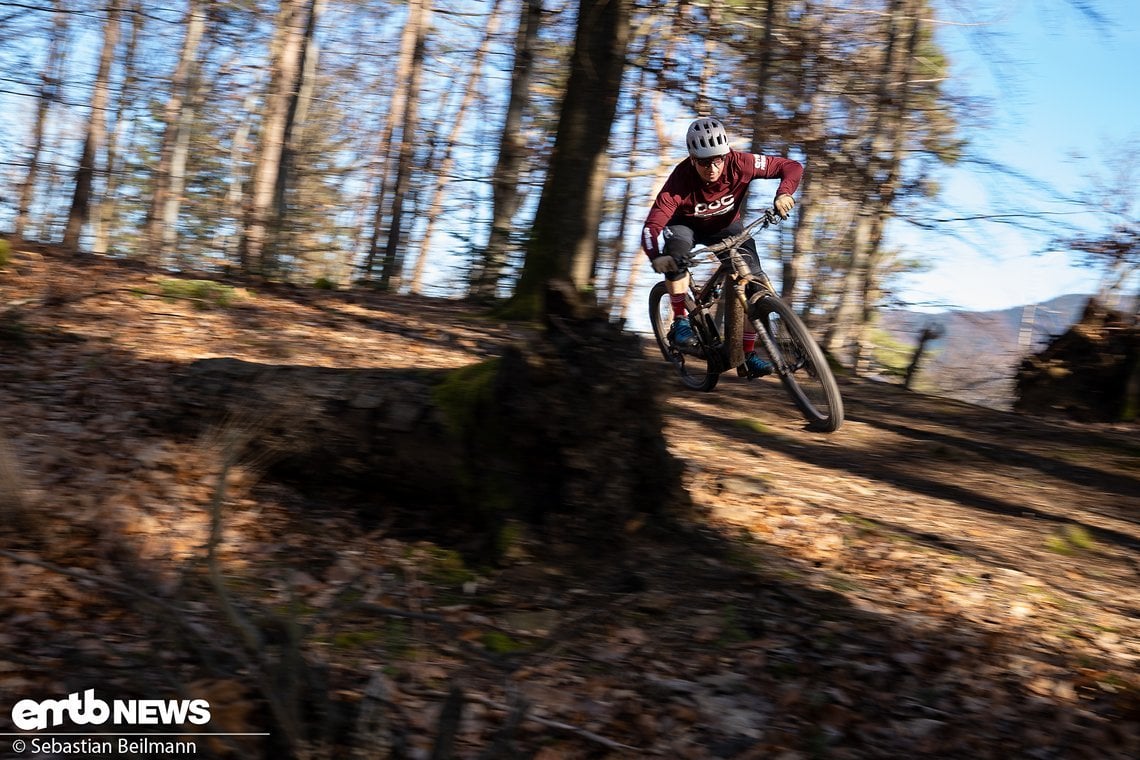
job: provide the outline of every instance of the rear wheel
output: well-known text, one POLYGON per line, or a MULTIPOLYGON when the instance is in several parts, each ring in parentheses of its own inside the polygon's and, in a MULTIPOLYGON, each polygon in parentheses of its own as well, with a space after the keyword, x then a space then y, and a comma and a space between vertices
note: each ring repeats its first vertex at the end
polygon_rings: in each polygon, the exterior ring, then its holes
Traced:
POLYGON ((670 298, 664 282, 659 282, 652 288, 649 298, 649 318, 658 345, 665 360, 671 363, 678 372, 684 385, 694 390, 711 391, 717 384, 720 374, 717 364, 718 349, 706 344, 713 338, 695 318, 691 323, 699 343, 698 347, 682 351, 671 344, 669 334, 673 319, 673 311, 670 298))
POLYGON ((843 404, 837 383, 822 351, 796 313, 780 298, 770 293, 759 293, 750 300, 749 315, 757 329, 768 336, 776 354, 770 357, 782 382, 812 429, 824 432, 833 432, 839 428, 844 418, 843 404))

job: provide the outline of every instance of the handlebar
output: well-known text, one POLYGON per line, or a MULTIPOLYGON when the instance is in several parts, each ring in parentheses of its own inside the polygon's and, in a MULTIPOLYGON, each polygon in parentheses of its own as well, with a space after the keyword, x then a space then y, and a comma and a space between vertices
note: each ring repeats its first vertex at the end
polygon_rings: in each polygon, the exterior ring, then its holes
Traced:
POLYGON ((759 231, 780 222, 782 218, 774 208, 767 208, 758 218, 747 224, 742 232, 727 238, 715 244, 694 249, 685 258, 685 265, 692 264, 696 256, 707 254, 716 254, 738 246, 753 236, 759 231))

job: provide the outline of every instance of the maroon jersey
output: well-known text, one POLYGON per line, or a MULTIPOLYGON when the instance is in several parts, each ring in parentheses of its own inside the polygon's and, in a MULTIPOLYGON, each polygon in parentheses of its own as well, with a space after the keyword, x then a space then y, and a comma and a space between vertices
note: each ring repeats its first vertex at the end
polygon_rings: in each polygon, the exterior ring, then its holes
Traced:
POLYGON ((698 238, 722 230, 738 219, 749 184, 753 179, 781 179, 775 195, 787 194, 792 195, 798 187, 803 171, 802 165, 795 160, 732 150, 725 156, 725 165, 717 181, 706 184, 688 158, 676 166, 658 194, 646 220, 642 235, 642 248, 651 259, 659 255, 658 238, 665 227, 674 224, 683 224, 692 228, 698 238))

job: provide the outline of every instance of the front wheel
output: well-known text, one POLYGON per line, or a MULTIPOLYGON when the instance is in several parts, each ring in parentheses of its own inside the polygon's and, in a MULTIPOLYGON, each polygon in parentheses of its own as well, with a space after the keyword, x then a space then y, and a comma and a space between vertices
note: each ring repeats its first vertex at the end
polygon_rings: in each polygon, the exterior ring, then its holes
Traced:
POLYGON ((649 319, 658 345, 665 360, 670 362, 678 372, 684 385, 691 389, 711 392, 719 380, 720 370, 717 365, 715 348, 707 344, 710 336, 694 321, 692 326, 700 344, 697 348, 681 350, 674 346, 669 339, 669 332, 673 319, 673 311, 669 294, 664 282, 659 282, 652 288, 649 298, 649 319))
POLYGON ((812 429, 824 432, 833 432, 839 428, 844 418, 843 404, 837 383, 824 354, 799 317, 782 299, 772 293, 759 293, 752 297, 749 304, 749 316, 757 330, 783 384, 812 429))

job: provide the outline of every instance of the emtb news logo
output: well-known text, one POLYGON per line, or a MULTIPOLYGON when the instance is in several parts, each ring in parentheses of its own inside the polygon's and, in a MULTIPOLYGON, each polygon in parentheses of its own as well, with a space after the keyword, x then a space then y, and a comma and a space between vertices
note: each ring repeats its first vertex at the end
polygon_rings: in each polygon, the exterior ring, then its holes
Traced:
POLYGON ((183 700, 113 700, 109 702, 96 697, 94 688, 81 693, 73 692, 64 699, 39 701, 24 699, 14 705, 11 715, 16 727, 24 731, 42 730, 63 725, 67 720, 76 725, 103 725, 109 722, 116 726, 165 725, 206 725, 211 719, 209 703, 205 699, 183 700))

